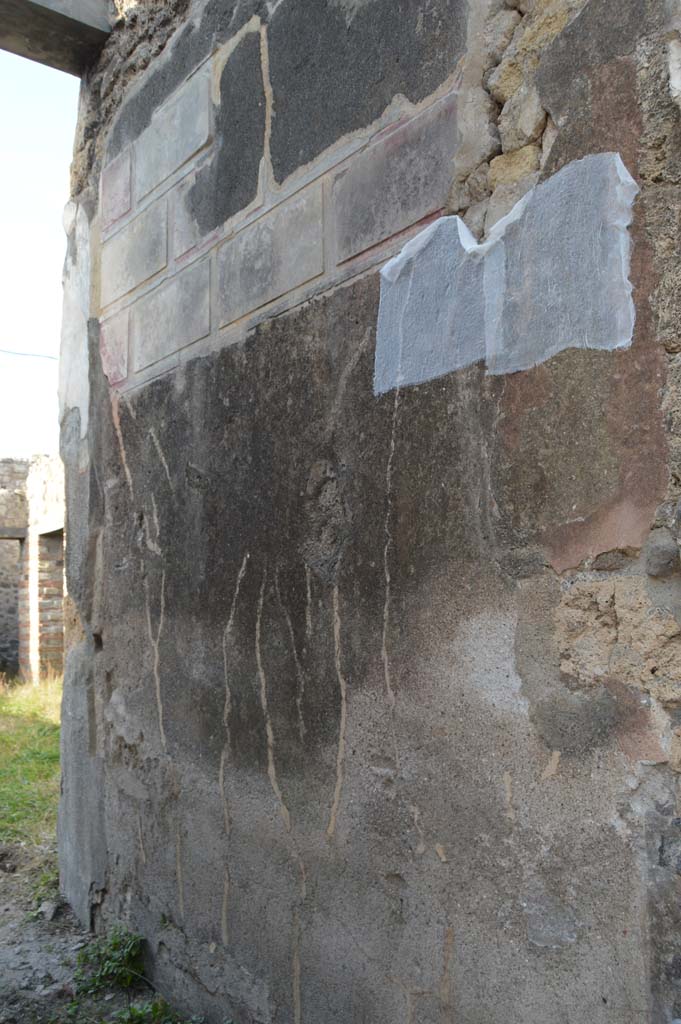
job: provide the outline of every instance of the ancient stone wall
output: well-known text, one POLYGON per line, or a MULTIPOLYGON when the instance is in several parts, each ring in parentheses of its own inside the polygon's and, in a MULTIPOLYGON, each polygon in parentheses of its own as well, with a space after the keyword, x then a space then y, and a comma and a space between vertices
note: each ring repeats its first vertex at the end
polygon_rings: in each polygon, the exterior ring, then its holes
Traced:
POLYGON ((22 570, 19 600, 20 670, 23 678, 36 679, 49 672, 61 673, 63 669, 64 599, 64 474, 62 462, 58 457, 36 456, 31 461, 26 483, 26 495, 28 510, 28 526, 26 539, 23 545, 22 570))
POLYGON ((18 595, 21 561, 21 545, 20 540, 0 539, 0 672, 12 675, 17 671, 19 654, 18 595))
POLYGON ((665 1, 567 0, 195 0, 188 4, 127 8, 84 88, 68 227, 62 360, 62 451, 67 467, 67 585, 83 626, 68 654, 63 733, 64 777, 60 827, 61 881, 78 914, 96 927, 121 919, 148 939, 153 980, 182 1007, 216 1022, 434 1022, 668 1024, 681 1016, 679 889, 681 730, 679 508, 679 294, 681 30, 665 1))
POLYGON ((19 590, 21 575, 21 562, 22 538, 27 524, 26 481, 29 466, 27 461, 4 459, 0 461, 0 673, 15 675, 19 666, 19 590))

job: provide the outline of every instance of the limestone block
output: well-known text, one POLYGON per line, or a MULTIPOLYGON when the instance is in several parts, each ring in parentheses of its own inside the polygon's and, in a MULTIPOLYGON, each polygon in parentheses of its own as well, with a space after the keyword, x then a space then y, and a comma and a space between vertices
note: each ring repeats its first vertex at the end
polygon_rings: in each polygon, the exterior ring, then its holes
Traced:
POLYGON ((499 117, 498 126, 503 152, 518 150, 537 140, 542 133, 546 122, 546 113, 541 104, 538 92, 534 86, 522 85, 513 95, 504 106, 499 117))
POLYGON ((210 81, 206 72, 201 70, 171 96, 167 103, 156 112, 150 125, 135 143, 135 194, 138 199, 144 196, 184 164, 210 140, 210 81))
POLYGON ((535 10, 535 5, 520 25, 500 64, 486 77, 485 82, 494 99, 504 105, 521 85, 526 78, 536 70, 542 50, 565 28, 570 16, 570 7, 562 0, 551 0, 535 10))
POLYGON ((167 204, 164 198, 149 207, 119 232, 103 244, 101 258, 101 301, 103 307, 108 305, 163 269, 167 263, 167 204))
POLYGON ((129 314, 127 309, 119 314, 103 322, 100 331, 100 351, 103 370, 110 384, 115 385, 127 379, 128 367, 129 314))
POLYGON ((453 163, 453 174, 455 182, 462 182, 481 164, 500 152, 500 141, 496 124, 497 108, 490 95, 481 87, 463 89, 457 108, 457 121, 458 143, 453 163))
POLYGON ((131 320, 131 349, 134 370, 138 371, 206 336, 210 331, 210 264, 207 259, 183 271, 171 280, 141 299, 132 307, 131 320))
POLYGON ((130 211, 132 202, 131 189, 131 152, 129 148, 121 153, 104 168, 101 178, 100 195, 101 213, 103 226, 107 227, 130 211))
POLYGON ((476 239, 480 239, 484 231, 489 204, 489 199, 484 199, 470 206, 463 217, 463 221, 469 230, 476 239))
POLYGON ((452 161, 457 142, 456 121, 456 97, 452 93, 423 113, 381 138, 351 162, 349 167, 338 174, 332 186, 333 212, 337 244, 337 262, 342 262, 391 237, 430 214, 445 207, 452 174, 452 161))
POLYGON ((663 527, 651 531, 644 550, 646 572, 652 577, 663 577, 670 576, 680 568, 678 545, 672 533, 667 529, 663 527))
POLYGON ((491 229, 500 219, 508 214, 520 199, 538 183, 539 172, 535 172, 515 182, 498 186, 490 198, 485 219, 485 230, 488 234, 491 229))
POLYGON ((226 325, 319 275, 324 269, 322 222, 322 184, 315 183, 265 215, 224 244, 218 252, 218 298, 220 325, 226 325))
POLYGON ((518 150, 495 157, 490 163, 489 179, 491 187, 495 190, 498 186, 511 184, 518 181, 539 169, 540 151, 537 145, 528 145, 518 150))
POLYGON ((521 14, 516 10, 505 9, 500 11, 490 20, 485 29, 485 55, 484 64, 485 70, 497 64, 501 59, 506 49, 512 40, 514 32, 521 20, 521 14))

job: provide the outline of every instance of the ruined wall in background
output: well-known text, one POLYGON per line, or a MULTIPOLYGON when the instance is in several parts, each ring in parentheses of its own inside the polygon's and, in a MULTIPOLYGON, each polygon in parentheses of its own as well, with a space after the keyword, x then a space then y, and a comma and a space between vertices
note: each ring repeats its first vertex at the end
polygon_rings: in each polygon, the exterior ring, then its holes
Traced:
POLYGON ((28 470, 28 462, 22 460, 2 459, 0 463, 0 673, 16 674, 19 663, 19 619, 18 598, 21 573, 21 542, 19 538, 26 526, 27 514, 25 487, 28 470))
POLYGON ((20 572, 20 564, 21 546, 19 540, 0 540, 0 673, 14 674, 18 667, 19 646, 18 631, 18 591, 20 572))
POLYGON ((22 547, 22 574, 19 596, 20 670, 23 678, 36 679, 48 672, 63 672, 64 596, 64 468, 59 456, 41 456, 31 458, 26 483, 27 521, 27 535, 22 547))
POLYGON ((68 652, 60 845, 63 886, 81 917, 96 926, 119 918, 148 938, 153 980, 181 1006, 217 1022, 331 1022, 666 1022, 681 1016, 678 771, 681 767, 678 330, 681 114, 676 104, 675 25, 663 0, 593 0, 408 0, 196 1, 170 10, 149 53, 158 5, 144 5, 146 21, 123 17, 84 90, 68 230, 62 365, 62 449, 67 468, 67 582, 83 628, 68 652), (413 265, 396 326, 383 339, 397 373, 374 388, 381 266, 399 251, 441 258, 423 243, 454 224, 471 257, 431 295, 413 265), (598 307, 587 280, 581 309, 570 276, 595 265, 608 232, 620 232, 618 284, 598 307), (560 230, 540 248, 542 218, 530 213, 564 173, 571 178, 560 230), (486 366, 483 356, 532 336, 531 359, 486 366), (437 362, 437 330, 475 355, 455 363, 437 362), (604 190, 604 232, 592 229, 595 185, 604 190), (403 371, 408 350, 426 369, 413 387, 403 371), (460 296, 485 296, 483 314, 469 319, 460 296), (619 204, 608 202, 627 174, 636 183, 619 204), (94 118, 98 100, 115 81, 111 102, 94 118), (626 169, 608 181, 592 169, 620 167, 626 169))
POLYGON ((63 529, 64 525, 64 470, 59 457, 39 455, 27 460, 0 460, 0 671, 20 672, 24 679, 38 679, 44 671, 62 672, 64 617, 63 611, 64 581, 63 529))

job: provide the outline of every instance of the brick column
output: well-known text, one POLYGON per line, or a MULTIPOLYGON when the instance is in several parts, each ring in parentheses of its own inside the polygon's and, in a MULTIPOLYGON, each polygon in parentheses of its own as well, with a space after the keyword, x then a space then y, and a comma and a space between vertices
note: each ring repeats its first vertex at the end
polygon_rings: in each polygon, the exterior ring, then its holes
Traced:
POLYGON ((38 536, 38 600, 37 604, 38 618, 38 658, 41 675, 47 672, 61 673, 63 669, 64 642, 63 638, 64 626, 63 606, 64 580, 63 530, 38 536))

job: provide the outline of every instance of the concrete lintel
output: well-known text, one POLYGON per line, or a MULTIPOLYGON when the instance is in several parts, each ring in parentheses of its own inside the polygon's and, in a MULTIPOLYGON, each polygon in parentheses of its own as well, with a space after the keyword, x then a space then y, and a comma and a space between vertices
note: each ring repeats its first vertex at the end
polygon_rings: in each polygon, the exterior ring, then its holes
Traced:
POLYGON ((0 527, 0 541, 5 540, 24 540, 27 535, 27 529, 19 527, 0 527))
POLYGON ((0 48, 69 73, 79 76, 95 61, 111 30, 108 0, 0 0, 0 48))

